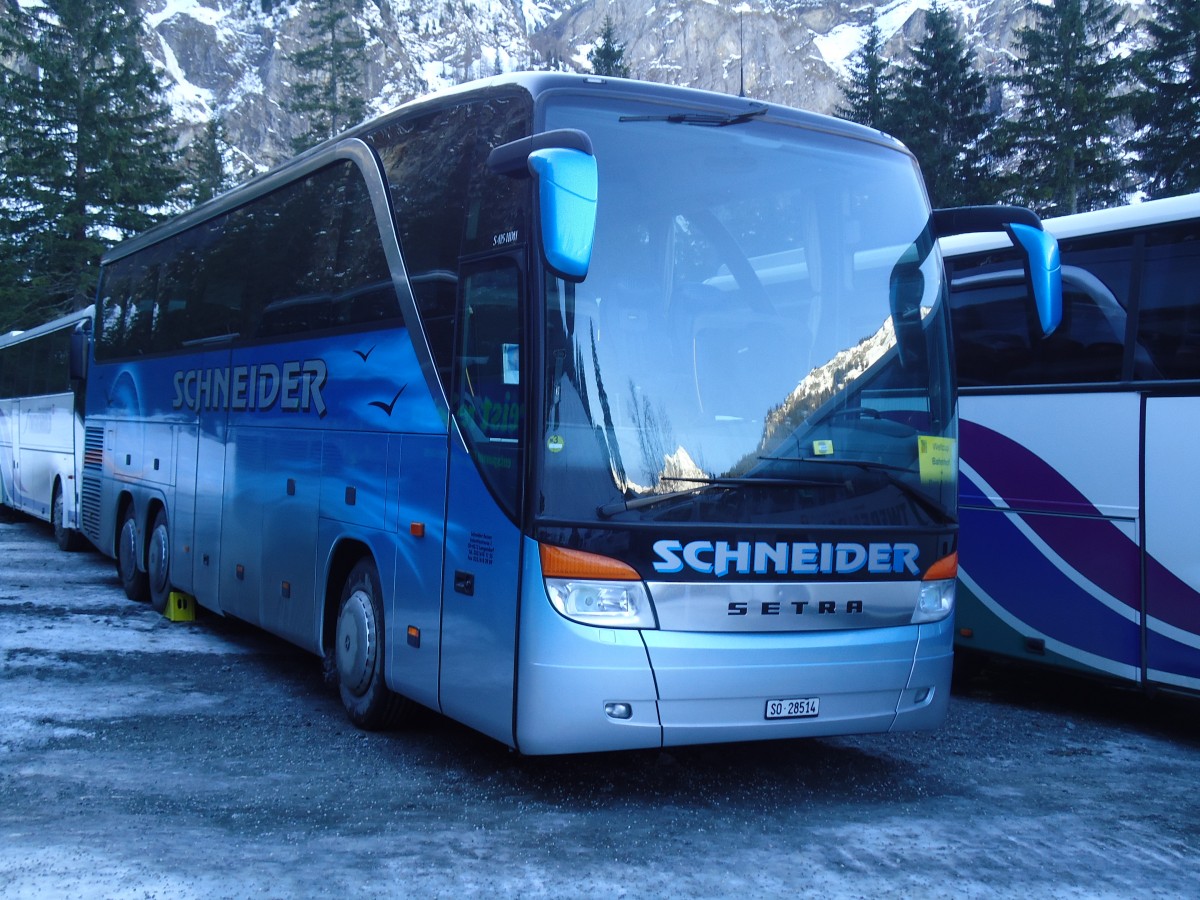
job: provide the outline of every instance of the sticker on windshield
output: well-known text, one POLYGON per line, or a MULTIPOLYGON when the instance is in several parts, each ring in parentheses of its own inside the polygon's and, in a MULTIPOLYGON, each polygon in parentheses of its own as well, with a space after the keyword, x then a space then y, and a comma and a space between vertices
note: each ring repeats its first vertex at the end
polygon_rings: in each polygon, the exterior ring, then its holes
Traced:
POLYGON ((813 440, 813 452, 814 456, 828 456, 834 454, 834 446, 832 440, 813 440))
POLYGON ((957 452, 955 439, 930 436, 918 435, 919 468, 921 481, 925 483, 952 482, 957 478, 956 468, 957 452))
POLYGON ((561 452, 564 446, 564 439, 558 434, 549 436, 547 443, 547 449, 552 453, 556 453, 561 452))

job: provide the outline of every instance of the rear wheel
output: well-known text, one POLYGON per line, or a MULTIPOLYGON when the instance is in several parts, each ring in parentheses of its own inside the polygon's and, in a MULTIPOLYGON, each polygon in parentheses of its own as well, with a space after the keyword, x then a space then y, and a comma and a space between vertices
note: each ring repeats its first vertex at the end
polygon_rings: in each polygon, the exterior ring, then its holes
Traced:
POLYGON ((56 483, 52 499, 52 523, 57 544, 62 551, 73 552, 82 549, 82 539, 77 531, 66 527, 64 523, 64 500, 61 486, 56 483))
POLYGON ((364 730, 377 730, 397 724, 410 710, 411 702, 393 692, 384 684, 384 622, 382 606, 382 592, 377 570, 371 558, 364 558, 355 565, 347 578, 341 595, 332 655, 341 698, 351 721, 364 730))
POLYGON ((167 518, 165 509, 159 509, 155 517, 148 543, 147 572, 149 587, 149 596, 152 607, 162 613, 166 608, 171 587, 170 576, 170 549, 167 518))
POLYGON ((118 532, 116 560, 118 577, 128 598, 135 601, 142 602, 148 598, 149 584, 146 573, 139 570, 137 563, 138 548, 136 519, 133 507, 131 503, 126 509, 118 532))

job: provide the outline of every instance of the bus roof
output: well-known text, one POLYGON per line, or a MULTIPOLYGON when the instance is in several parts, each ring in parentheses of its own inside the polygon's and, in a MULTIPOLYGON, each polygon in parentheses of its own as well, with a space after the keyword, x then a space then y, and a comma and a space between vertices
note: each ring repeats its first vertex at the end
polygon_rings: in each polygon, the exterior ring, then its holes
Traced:
POLYGON ((119 258, 238 206, 275 189, 333 159, 338 147, 348 140, 359 139, 421 108, 434 109, 474 95, 482 96, 507 88, 523 89, 534 99, 551 92, 568 90, 601 92, 609 96, 665 102, 711 109, 745 112, 748 105, 755 108, 766 106, 771 116, 817 131, 884 145, 905 153, 910 152, 899 141, 883 132, 845 120, 789 107, 721 93, 628 79, 550 72, 525 72, 507 74, 474 81, 419 97, 316 146, 200 205, 143 233, 123 240, 104 254, 102 264, 119 258))
MULTIPOLYGON (((1186 195, 1047 219, 1043 222, 1044 229, 1060 240, 1086 235, 1102 234, 1196 218, 1200 218, 1200 192, 1186 195)), ((1011 242, 1003 232, 956 235, 941 239, 939 243, 944 256, 959 256, 1011 247, 1011 242)))
POLYGON ((94 312, 94 305, 89 305, 83 309, 75 311, 46 323, 21 331, 13 331, 0 336, 0 348, 17 344, 65 328, 73 326, 81 321, 90 320, 94 312))

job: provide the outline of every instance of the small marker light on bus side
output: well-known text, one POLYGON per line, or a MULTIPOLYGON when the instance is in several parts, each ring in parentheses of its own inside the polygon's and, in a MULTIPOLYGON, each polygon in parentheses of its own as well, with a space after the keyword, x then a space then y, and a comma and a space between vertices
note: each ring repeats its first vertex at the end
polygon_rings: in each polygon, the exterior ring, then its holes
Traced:
POLYGON ((614 719, 627 720, 632 717, 632 708, 631 704, 622 702, 610 702, 605 704, 604 710, 607 716, 614 719))
POLYGON ((409 646, 416 648, 420 648, 420 630, 415 626, 407 626, 407 642, 409 646))
POLYGON ((421 522, 412 522, 410 525, 410 534, 415 537, 422 538, 425 536, 425 524, 421 522))

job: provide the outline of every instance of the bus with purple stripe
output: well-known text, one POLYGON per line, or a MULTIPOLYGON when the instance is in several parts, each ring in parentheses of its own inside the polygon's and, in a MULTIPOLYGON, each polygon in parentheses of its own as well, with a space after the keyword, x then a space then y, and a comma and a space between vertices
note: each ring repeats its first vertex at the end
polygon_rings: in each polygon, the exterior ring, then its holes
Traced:
POLYGON ((960 487, 961 539, 956 641, 958 653, 974 651, 1030 661, 1153 688, 1200 690, 1200 556, 1195 539, 1200 493, 1196 449, 1200 444, 1200 193, 1046 220, 1045 228, 1059 240, 1063 297, 1063 322, 1051 336, 1038 336, 1028 320, 1021 264, 1002 237, 961 235, 941 241, 951 282, 951 309, 960 391, 960 487))

